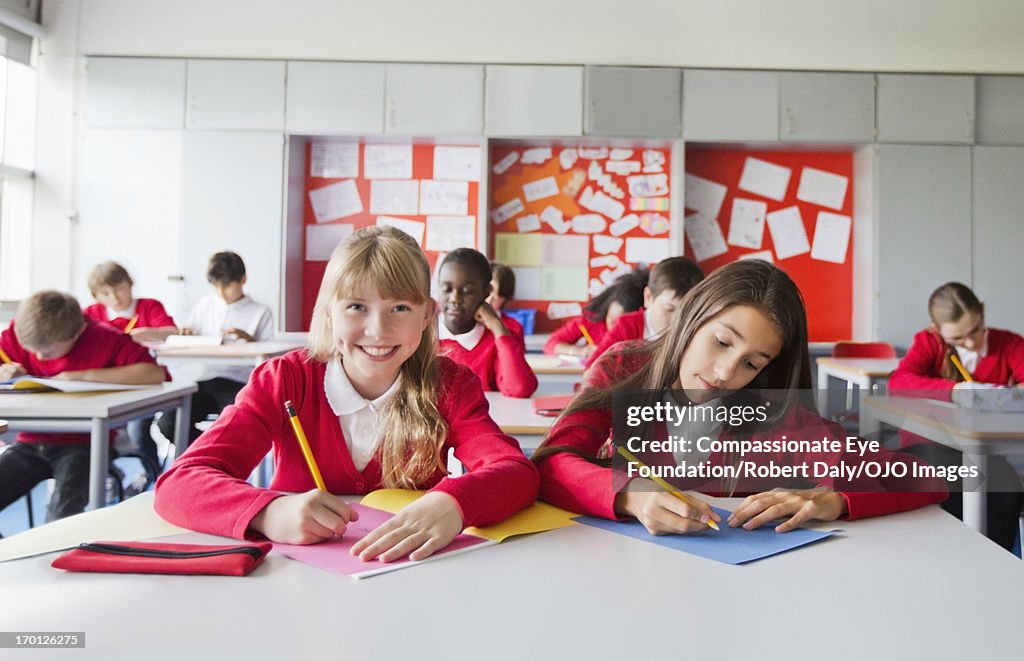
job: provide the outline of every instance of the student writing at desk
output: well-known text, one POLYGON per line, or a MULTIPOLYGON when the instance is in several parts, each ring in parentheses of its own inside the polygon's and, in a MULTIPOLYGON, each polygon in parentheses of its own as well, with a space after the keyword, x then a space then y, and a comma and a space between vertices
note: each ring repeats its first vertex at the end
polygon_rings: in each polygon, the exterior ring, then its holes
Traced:
MULTIPOLYGON (((932 326, 917 333, 909 350, 889 379, 889 394, 953 401, 962 393, 968 395, 974 387, 1012 386, 1024 383, 1024 338, 1010 331, 985 327, 984 306, 971 289, 959 282, 949 282, 937 288, 929 297, 928 308, 932 326)), ((1004 457, 993 456, 988 459, 987 529, 989 537, 1007 549, 1012 549, 1017 534, 1018 518, 1024 498, 1018 476, 1004 457)), ((907 432, 900 433, 903 450, 916 454, 937 465, 959 465, 963 459, 957 450, 933 443, 907 432)), ((958 481, 952 485, 950 498, 942 507, 962 519, 962 484, 958 481)))
MULTIPOLYGON (((666 439, 668 434, 690 438, 769 440, 785 436, 795 439, 844 439, 843 430, 816 415, 809 400, 810 378, 805 310, 797 287, 783 271, 765 262, 739 261, 720 268, 691 290, 681 303, 664 335, 649 343, 635 343, 604 355, 590 371, 587 383, 553 427, 534 457, 541 472, 541 498, 561 507, 604 518, 635 517, 653 534, 687 533, 707 530, 709 521, 719 519, 705 503, 692 497, 687 503, 647 479, 615 472, 601 455, 612 428, 612 401, 614 394, 652 391, 678 405, 730 406, 746 400, 756 390, 780 390, 763 421, 754 420, 723 428, 722 423, 689 420, 679 426, 653 425, 650 440, 666 439)), ((726 523, 751 529, 776 519, 784 519, 775 529, 782 533, 812 519, 858 518, 909 509, 944 499, 942 480, 914 483, 914 493, 889 492, 912 483, 867 479, 823 478, 786 491, 772 490, 780 480, 749 476, 736 478, 693 478, 682 486, 718 495, 750 494, 733 513, 726 523)), ((639 457, 649 466, 671 466, 685 460, 688 464, 733 465, 740 459, 735 453, 713 450, 704 456, 695 447, 690 453, 650 452, 639 457)), ((762 452, 744 455, 743 461, 789 465, 818 461, 834 466, 845 457, 842 451, 762 452)), ((885 463, 892 456, 870 457, 885 463)), ((901 461, 917 462, 912 456, 900 457, 901 461)))
MULTIPOLYGON (((35 293, 21 303, 11 324, 0 336, 0 348, 4 363, 0 368, 0 381, 27 374, 43 377, 134 385, 157 384, 165 380, 166 374, 146 349, 113 327, 84 318, 77 300, 69 294, 48 290, 35 293)), ((83 512, 88 499, 89 459, 89 434, 20 432, 13 446, 0 455, 0 510, 21 497, 40 481, 53 477, 56 483, 47 511, 48 521, 83 512)))
MULTIPOLYGON (((211 257, 207 271, 207 279, 217 292, 200 299, 181 333, 214 336, 221 336, 228 341, 270 341, 273 337, 273 317, 269 308, 246 295, 243 288, 247 280, 245 265, 241 257, 233 252, 218 252, 211 257)), ((226 406, 231 403, 248 378, 252 368, 241 366, 207 366, 197 383, 199 389, 192 399, 191 419, 189 425, 190 440, 194 440, 199 433, 194 424, 206 419, 208 415, 218 413, 226 406)), ((163 415, 158 423, 162 434, 169 439, 174 439, 174 416, 163 415)))
POLYGON ((614 327, 623 315, 640 310, 643 306, 647 275, 646 271, 640 270, 620 276, 602 292, 590 300, 584 308, 583 314, 567 321, 551 334, 543 349, 546 354, 566 354, 586 358, 592 355, 609 330, 614 327))
POLYGON ((480 378, 485 390, 498 391, 507 396, 525 398, 533 394, 539 384, 525 357, 525 344, 522 326, 509 316, 499 314, 486 301, 491 292, 491 275, 490 264, 482 254, 470 248, 458 248, 447 255, 441 265, 438 276, 441 311, 439 322, 440 347, 443 354, 468 367, 480 378))
POLYGON ((241 538, 262 535, 274 541, 309 544, 343 534, 355 513, 337 494, 364 494, 379 487, 430 489, 428 494, 404 508, 352 548, 365 560, 421 559, 448 545, 465 526, 496 524, 534 501, 538 480, 536 471, 512 438, 502 433, 488 415, 486 400, 479 382, 468 369, 436 354, 436 309, 429 290, 430 275, 426 257, 412 238, 392 227, 367 227, 351 235, 332 253, 314 308, 308 347, 262 363, 238 398, 158 482, 155 507, 164 519, 195 530, 241 538), (327 490, 317 490, 283 403, 293 403, 327 490), (252 487, 244 479, 272 447, 277 467, 269 490, 252 487), (457 478, 446 477, 445 460, 450 447, 469 472, 457 478))

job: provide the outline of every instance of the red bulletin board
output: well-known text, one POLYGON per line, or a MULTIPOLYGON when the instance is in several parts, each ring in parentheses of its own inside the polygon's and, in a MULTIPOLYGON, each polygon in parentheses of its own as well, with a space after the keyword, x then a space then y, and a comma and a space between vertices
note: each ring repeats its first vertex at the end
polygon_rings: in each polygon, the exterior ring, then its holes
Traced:
MULTIPOLYGON (((318 155, 314 156, 315 142, 307 145, 306 154, 305 177, 302 288, 303 329, 308 330, 314 304, 326 267, 328 254, 337 242, 332 238, 330 245, 314 246, 307 245, 308 228, 315 227, 317 232, 330 225, 348 225, 354 230, 377 224, 380 215, 426 224, 431 216, 460 216, 471 217, 471 243, 465 243, 466 247, 477 248, 479 172, 479 145, 471 146, 463 145, 453 146, 454 150, 472 149, 478 151, 475 169, 469 164, 459 173, 445 177, 442 181, 462 181, 468 184, 466 213, 422 213, 423 207, 417 206, 418 213, 395 213, 379 214, 371 213, 371 194, 372 180, 367 177, 366 144, 358 144, 358 176, 334 177, 314 176, 314 170, 323 175, 324 160, 318 155), (318 220, 310 194, 327 186, 352 180, 354 184, 362 210, 349 213, 353 208, 342 210, 346 215, 335 218, 323 217, 318 220)), ((384 181, 417 181, 422 188, 423 183, 443 179, 435 177, 435 150, 448 148, 440 145, 411 144, 412 156, 411 179, 404 177, 379 177, 384 181)), ((431 232, 428 228, 421 243, 432 269, 441 251, 426 249, 431 232)), ((390 148, 402 145, 385 145, 390 148)))
MULTIPOLYGON (((724 238, 729 239, 734 200, 740 198, 766 204, 767 214, 794 207, 798 208, 810 251, 780 258, 768 222, 764 222, 760 249, 726 244, 727 252, 698 262, 706 273, 751 253, 769 251, 773 261, 793 278, 803 294, 808 315, 810 341, 833 341, 850 339, 852 323, 852 261, 853 155, 848 152, 789 152, 688 148, 685 155, 686 173, 726 186, 717 220, 724 238), (739 188, 748 157, 790 170, 788 185, 776 179, 776 190, 784 190, 781 201, 739 188), (841 248, 842 229, 835 231, 836 223, 842 228, 842 219, 829 217, 822 221, 822 228, 831 227, 832 243, 825 241, 826 231, 815 241, 820 212, 851 218, 845 255, 841 248), (815 194, 815 176, 819 182, 823 176, 832 194, 830 206, 806 200, 826 201, 829 192, 815 194), (819 174, 815 171, 846 178, 845 195, 839 196, 834 185, 840 179, 819 174), (842 262, 827 261, 822 256, 842 262), (833 247, 830 255, 827 249, 828 245, 833 247)), ((698 195, 691 195, 688 183, 686 206, 687 219, 696 211, 689 206, 698 195)), ((691 258, 695 256, 688 227, 684 253, 691 258)), ((783 172, 769 166, 770 174, 783 172)))
POLYGON ((669 148, 591 143, 576 145, 551 142, 493 141, 490 156, 489 256, 494 260, 507 262, 517 273, 517 293, 511 307, 537 309, 534 332, 548 332, 560 326, 575 306, 581 306, 618 276, 638 265, 680 253, 669 241, 671 178, 669 148), (566 278, 571 279, 576 296, 570 299, 566 297, 566 278), (524 275, 545 285, 523 287, 524 275), (534 291, 534 295, 523 295, 523 289, 534 291), (571 261, 572 268, 562 268, 571 261))

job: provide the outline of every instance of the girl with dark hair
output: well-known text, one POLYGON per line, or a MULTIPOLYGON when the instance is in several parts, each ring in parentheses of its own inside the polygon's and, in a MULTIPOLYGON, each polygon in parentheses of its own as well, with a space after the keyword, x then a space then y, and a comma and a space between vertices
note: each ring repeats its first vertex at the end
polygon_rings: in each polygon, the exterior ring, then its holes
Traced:
POLYGON ((585 306, 582 314, 567 321, 550 335, 544 347, 544 354, 562 354, 585 357, 592 355, 597 345, 624 314, 640 310, 644 303, 644 289, 647 283, 647 271, 639 270, 621 276, 585 306), (585 329, 589 339, 583 334, 585 329))
MULTIPOLYGON (((783 271, 765 262, 743 261, 724 266, 692 289, 685 297, 664 333, 653 342, 631 344, 602 356, 588 374, 588 382, 558 420, 533 458, 542 473, 541 498, 565 508, 604 518, 635 517, 653 534, 703 531, 717 516, 703 501, 691 506, 657 487, 652 481, 614 470, 602 456, 612 427, 612 401, 639 395, 649 403, 670 402, 676 406, 723 407, 762 401, 765 416, 722 429, 722 423, 689 422, 685 437, 764 442, 784 438, 845 440, 843 430, 813 413, 805 311, 799 290, 783 271)), ((832 478, 794 482, 788 491, 773 490, 779 480, 744 477, 690 479, 684 486, 719 495, 750 494, 727 520, 730 525, 751 529, 775 519, 786 519, 775 530, 785 532, 810 519, 856 518, 909 509, 942 500, 946 495, 941 480, 926 481, 915 493, 879 493, 891 485, 872 479, 849 480, 832 478)), ((833 467, 841 461, 844 453, 825 450, 796 453, 768 450, 745 454, 741 460, 758 464, 795 465, 822 461, 833 467)), ((672 452, 649 453, 645 462, 651 467, 682 462, 735 467, 740 459, 734 452, 713 450, 683 458, 672 452)), ((645 438, 667 438, 666 432, 680 434, 681 429, 653 423, 645 430, 645 438)))

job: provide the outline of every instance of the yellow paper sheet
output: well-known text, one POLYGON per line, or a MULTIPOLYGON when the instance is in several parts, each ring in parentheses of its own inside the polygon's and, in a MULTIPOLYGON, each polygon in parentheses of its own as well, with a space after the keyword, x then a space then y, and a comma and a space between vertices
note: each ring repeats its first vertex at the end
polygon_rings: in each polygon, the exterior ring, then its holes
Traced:
MULTIPOLYGON (((514 515, 503 522, 496 525, 482 528, 472 527, 465 529, 466 533, 500 542, 513 536, 547 531, 577 524, 571 519, 579 515, 546 503, 535 502, 532 506, 514 515)), ((417 499, 425 493, 421 491, 394 489, 381 489, 366 495, 360 502, 364 505, 394 513, 417 499)))
POLYGON ((0 562, 76 547, 80 543, 99 540, 140 540, 191 532, 186 529, 168 523, 160 518, 153 509, 153 493, 147 492, 113 507, 87 512, 46 524, 0 540, 0 562))
POLYGON ((509 233, 497 233, 495 240, 495 260, 514 266, 542 266, 542 243, 540 234, 526 234, 522 235, 509 233))

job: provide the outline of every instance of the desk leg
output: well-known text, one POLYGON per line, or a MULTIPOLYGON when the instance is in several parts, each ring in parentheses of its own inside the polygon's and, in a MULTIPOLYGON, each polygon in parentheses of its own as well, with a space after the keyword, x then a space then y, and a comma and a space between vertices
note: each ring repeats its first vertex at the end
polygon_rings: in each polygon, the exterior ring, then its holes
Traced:
POLYGON ((828 384, 829 374, 827 368, 823 365, 818 365, 817 370, 817 401, 819 414, 824 418, 828 418, 828 384))
POLYGON ((104 507, 106 503, 106 479, 109 463, 109 425, 106 418, 93 418, 92 423, 90 445, 89 503, 87 509, 94 510, 104 507))
POLYGON ((190 440, 191 398, 192 394, 185 394, 180 400, 175 413, 176 419, 175 440, 175 458, 179 457, 184 453, 188 446, 190 440))
POLYGON ((880 440, 882 428, 882 422, 874 413, 873 407, 867 406, 862 406, 859 415, 859 434, 861 437, 875 440, 880 440))
MULTIPOLYGON (((984 535, 987 534, 987 491, 984 485, 985 478, 981 478, 980 484, 975 483, 979 488, 975 490, 969 490, 969 485, 965 484, 964 488, 962 505, 963 509, 963 520, 966 525, 984 535)), ((981 476, 987 476, 987 455, 970 455, 965 452, 962 457, 964 466, 976 465, 981 476)))

